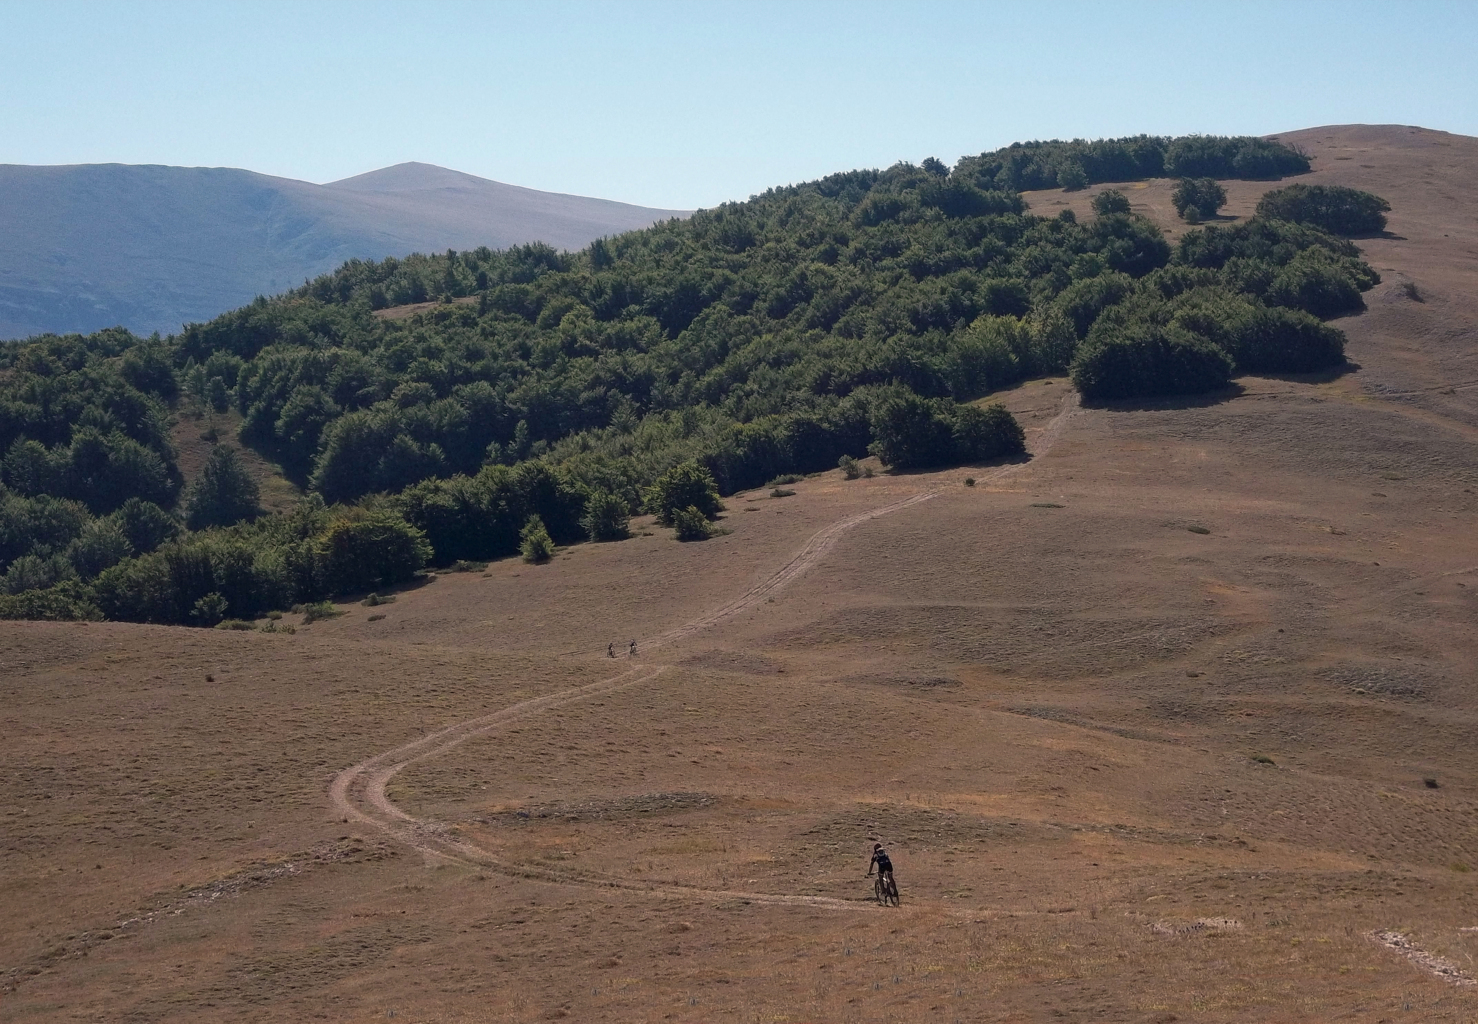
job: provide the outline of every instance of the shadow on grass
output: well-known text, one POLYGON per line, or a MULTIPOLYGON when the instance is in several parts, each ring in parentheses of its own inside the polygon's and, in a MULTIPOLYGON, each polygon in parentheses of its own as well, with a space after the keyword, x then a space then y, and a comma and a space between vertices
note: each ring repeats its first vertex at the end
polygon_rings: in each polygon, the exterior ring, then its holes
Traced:
POLYGON ((1082 400, 1083 407, 1111 411, 1160 411, 1210 407, 1230 401, 1242 396, 1246 390, 1241 384, 1234 384, 1229 387, 1206 393, 1187 395, 1146 396, 1111 400, 1082 400))
POLYGON ((1245 376, 1292 383, 1313 384, 1329 383, 1349 374, 1362 370, 1361 364, 1348 360, 1340 365, 1306 373, 1253 373, 1245 376))
POLYGON ((341 595, 331 599, 333 604, 360 604, 373 593, 381 597, 393 597, 400 594, 416 591, 434 582, 437 578, 438 573, 433 571, 422 571, 410 580, 399 584, 381 586, 370 590, 341 595))
POLYGON ((1034 458, 1028 451, 1017 455, 1004 456, 991 460, 976 462, 949 462, 926 467, 892 468, 885 469, 881 475, 892 477, 905 477, 935 473, 951 469, 988 469, 1028 463, 1034 458))

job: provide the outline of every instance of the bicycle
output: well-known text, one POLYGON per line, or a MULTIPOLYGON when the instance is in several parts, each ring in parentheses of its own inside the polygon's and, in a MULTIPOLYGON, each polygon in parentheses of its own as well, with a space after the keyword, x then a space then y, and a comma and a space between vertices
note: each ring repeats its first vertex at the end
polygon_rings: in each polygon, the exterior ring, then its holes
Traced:
POLYGON ((900 906, 900 899, 896 881, 890 876, 885 876, 880 872, 875 882, 875 897, 880 905, 889 906, 900 906))

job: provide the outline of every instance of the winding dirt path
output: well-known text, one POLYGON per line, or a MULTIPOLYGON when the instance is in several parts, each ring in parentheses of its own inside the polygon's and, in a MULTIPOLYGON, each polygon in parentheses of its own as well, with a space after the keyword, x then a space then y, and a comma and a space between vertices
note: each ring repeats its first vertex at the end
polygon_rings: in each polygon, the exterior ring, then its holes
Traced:
MULTIPOLYGON (((873 903, 871 899, 846 900, 829 897, 711 889, 674 883, 650 882, 602 873, 509 864, 474 843, 446 824, 416 818, 397 807, 386 794, 390 781, 409 765, 444 754, 463 743, 561 706, 649 682, 666 670, 662 665, 631 669, 606 679, 537 697, 473 719, 448 726, 374 756, 337 774, 328 792, 336 816, 371 826, 426 854, 476 866, 494 867, 503 872, 541 881, 612 888, 693 899, 850 909, 873 903)), ((832 549, 844 533, 861 524, 909 508, 936 497, 938 490, 927 491, 841 519, 813 535, 793 558, 780 569, 727 604, 662 634, 640 641, 642 651, 677 642, 754 607, 801 577, 832 549)), ((1033 438, 1028 450, 1036 458, 1047 453, 1079 407, 1076 394, 1070 393, 1053 419, 1033 438)), ((982 481, 1009 475, 1030 463, 1022 462, 1000 466, 983 474, 982 481)))

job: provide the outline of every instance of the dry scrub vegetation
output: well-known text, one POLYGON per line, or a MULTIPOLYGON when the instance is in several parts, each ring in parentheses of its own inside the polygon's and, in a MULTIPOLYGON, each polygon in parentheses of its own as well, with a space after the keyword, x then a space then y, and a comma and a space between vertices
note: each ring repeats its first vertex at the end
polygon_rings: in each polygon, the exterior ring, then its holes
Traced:
MULTIPOLYGON (((1342 374, 1242 380, 1236 395, 1078 410, 1063 379, 1028 382, 997 396, 1025 427, 1030 462, 907 475, 824 473, 786 484, 794 496, 770 501, 764 488, 732 497, 711 540, 684 545, 634 519, 630 541, 560 548, 545 566, 509 559, 457 573, 274 634, 101 623, 0 623, 0 1019, 534 1021, 1473 1020, 1478 864, 1478 401, 1478 140, 1406 128, 1339 128, 1286 135, 1315 159, 1309 182, 1366 188, 1391 200, 1387 234, 1359 241, 1382 278, 1364 315, 1340 321, 1354 366, 1342 374), (876 907, 864 872, 873 836, 889 845, 904 898, 899 910, 876 907)), ((1169 231, 1180 231, 1165 182, 1120 190, 1169 231)), ((1228 182, 1225 217, 1249 217, 1268 183, 1228 182)), ((1087 215, 1098 188, 1027 196, 1039 213, 1061 202, 1087 215)))

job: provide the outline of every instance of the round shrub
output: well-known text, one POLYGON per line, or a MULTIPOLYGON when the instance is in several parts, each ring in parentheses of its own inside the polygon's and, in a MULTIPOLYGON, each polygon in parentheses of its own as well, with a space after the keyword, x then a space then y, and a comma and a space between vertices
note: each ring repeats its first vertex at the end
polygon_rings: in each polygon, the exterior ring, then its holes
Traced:
POLYGON ((1297 184, 1269 192, 1259 202, 1256 212, 1259 217, 1309 224, 1338 235, 1378 234, 1385 229, 1386 219, 1383 214, 1391 209, 1388 201, 1371 193, 1341 186, 1297 184))
POLYGON ((708 470, 692 460, 674 467, 657 479, 646 492, 644 505, 647 512, 654 515, 660 523, 671 526, 673 513, 694 506, 708 518, 716 516, 723 508, 713 476, 708 470))
POLYGON ((592 541, 610 541, 624 539, 629 535, 629 511, 625 499, 607 491, 595 491, 589 496, 581 523, 592 541))
POLYGON ((1023 429, 1011 414, 1002 405, 994 403, 983 408, 972 405, 960 405, 955 411, 953 434, 956 458, 964 462, 977 462, 1023 453, 1025 449, 1023 429))
POLYGON ((371 590, 408 581, 431 558, 432 550, 423 533, 408 523, 400 516, 387 510, 353 510, 334 519, 317 543, 328 588, 335 593, 371 590))
POLYGON ((897 468, 921 468, 946 464, 954 459, 953 421, 943 410, 944 403, 924 398, 906 388, 898 387, 879 397, 873 404, 870 420, 874 440, 868 447, 884 464, 897 468))
POLYGON ((1101 192, 1092 199, 1092 206, 1096 215, 1101 216, 1116 214, 1129 214, 1131 210, 1131 205, 1129 200, 1122 192, 1112 189, 1101 192))
POLYGON ((1187 331, 1141 323, 1127 325, 1106 338, 1090 340, 1081 346, 1071 368, 1071 378, 1074 385, 1086 399, 1107 400, 1209 392, 1229 385, 1233 364, 1226 352, 1202 338, 1187 331))
POLYGON ((1309 249, 1298 254, 1275 274, 1264 296, 1268 304, 1297 308, 1321 318, 1362 311, 1366 308, 1357 283, 1345 262, 1321 249, 1309 249))
POLYGON ((191 530, 199 530, 214 526, 228 526, 243 520, 252 520, 262 514, 258 485, 248 472, 235 449, 225 445, 218 445, 211 451, 201 475, 193 484, 186 500, 187 524, 191 530))
POLYGON ((1226 192, 1218 182, 1210 178, 1182 178, 1172 194, 1172 202, 1178 214, 1187 221, 1194 223, 1205 217, 1214 215, 1226 202, 1226 192), (1192 220, 1189 214, 1193 209, 1196 213, 1196 219, 1192 220))
POLYGON ((555 546, 541 518, 532 514, 525 523, 520 536, 520 549, 523 560, 530 563, 537 564, 549 561, 555 552, 555 546))
POLYGON ((1082 164, 1076 161, 1069 161, 1059 168, 1057 176, 1058 183, 1065 191, 1079 191, 1088 187, 1090 183, 1089 178, 1082 164))
POLYGON ((711 535, 711 530, 707 516, 695 505, 687 508, 674 510, 672 517, 672 524, 675 529, 677 539, 684 542, 708 539, 711 535))
POLYGON ((1345 336, 1343 332, 1300 310, 1255 307, 1250 315, 1233 324, 1228 349, 1241 373, 1307 373, 1342 364, 1345 360, 1344 349, 1345 336))

